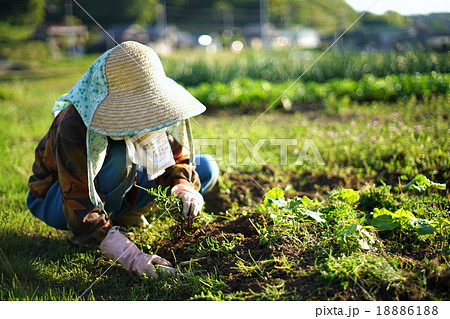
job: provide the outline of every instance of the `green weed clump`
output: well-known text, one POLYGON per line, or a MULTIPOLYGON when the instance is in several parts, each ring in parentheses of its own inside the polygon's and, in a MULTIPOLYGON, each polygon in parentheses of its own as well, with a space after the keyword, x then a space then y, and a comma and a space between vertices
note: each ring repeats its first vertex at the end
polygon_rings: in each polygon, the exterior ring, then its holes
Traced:
MULTIPOLYGON (((389 205, 383 204, 395 208, 390 211, 384 207, 371 207, 369 211, 359 210, 360 207, 367 210, 368 206, 358 204, 363 199, 372 196, 373 190, 356 191, 352 189, 334 189, 329 192, 326 200, 322 202, 312 200, 305 196, 286 200, 284 196, 284 191, 278 188, 273 189, 266 193, 264 203, 269 209, 269 215, 272 220, 270 224, 271 238, 275 238, 288 233, 292 236, 297 236, 296 231, 300 229, 308 218, 316 221, 310 224, 325 230, 326 235, 322 237, 322 242, 326 245, 333 243, 337 244, 334 249, 343 253, 362 250, 369 250, 381 242, 377 238, 377 232, 395 232, 399 238, 405 238, 405 242, 428 243, 434 240, 434 244, 440 247, 439 251, 446 257, 448 250, 450 229, 449 212, 444 210, 439 214, 431 207, 419 206, 415 207, 416 215, 408 207, 403 204, 411 196, 418 196, 413 194, 393 194, 382 185, 384 194, 389 193, 391 199, 389 205), (440 244, 445 241, 444 247, 440 244)), ((443 205, 448 207, 449 202, 445 197, 441 197, 434 205, 443 205)), ((257 230, 267 238, 267 225, 262 229, 257 230)), ((434 183, 437 187, 445 189, 445 185, 438 183, 434 183)), ((412 180, 422 180, 424 176, 417 176, 412 180)), ((261 241, 262 245, 269 241, 261 241)))
MULTIPOLYGON (((295 110, 293 93, 315 101, 304 112, 242 114, 238 105, 251 106, 270 99, 273 93, 280 94, 288 87, 276 84, 298 78, 298 72, 314 60, 315 52, 284 52, 274 56, 260 52, 261 61, 253 53, 244 51, 236 61, 223 53, 206 57, 203 53, 166 58, 178 62, 168 66, 192 85, 198 85, 199 78, 218 86, 219 90, 201 93, 238 111, 196 117, 197 125, 193 125, 194 137, 218 143, 213 145, 200 145, 202 153, 213 154, 221 168, 220 196, 206 201, 212 208, 195 220, 188 231, 174 233, 176 215, 162 214, 168 207, 161 203, 159 214, 149 215, 150 229, 132 228, 136 244, 145 252, 156 253, 176 263, 194 258, 202 258, 202 264, 181 269, 191 275, 144 280, 103 258, 98 250, 71 246, 64 231, 53 229, 31 215, 26 206, 27 186, 36 146, 52 122, 51 108, 55 99, 73 86, 96 57, 55 61, 34 60, 23 70, 1 74, 0 101, 0 224, 0 300, 75 300, 84 292, 83 300, 344 300, 352 299, 407 300, 448 300, 449 257, 450 205, 448 197, 449 164, 448 113, 448 54, 404 53, 337 54, 319 61, 302 79, 298 87, 307 90, 299 93, 295 86, 276 107, 295 110), (317 151, 323 160, 318 162, 312 151, 317 151), (230 208, 220 206, 222 198, 230 208), (344 74, 349 79, 337 79, 344 74)), ((28 56, 17 50, 16 57, 25 60, 28 56)), ((159 193, 167 205, 166 193, 159 193)))
POLYGON ((182 206, 181 201, 178 196, 174 194, 170 194, 170 187, 163 188, 160 184, 157 188, 152 188, 148 189, 136 184, 134 186, 144 190, 154 198, 153 203, 152 209, 157 210, 157 212, 167 214, 176 222, 186 222, 185 218, 182 213, 182 206))
POLYGON ((433 72, 445 74, 450 72, 448 53, 433 53, 413 51, 399 52, 346 52, 332 51, 324 55, 315 63, 313 67, 309 68, 322 52, 317 51, 279 50, 253 50, 247 49, 239 55, 226 51, 205 55, 203 51, 186 53, 182 51, 163 58, 163 62, 167 75, 185 86, 196 86, 204 82, 212 83, 216 82, 227 83, 245 77, 255 80, 262 79, 272 83, 291 82, 302 75, 302 80, 306 82, 315 82, 322 83, 334 79, 350 79, 357 82, 367 76, 372 76, 379 78, 389 75, 398 75, 405 74, 414 75, 418 73, 428 74, 433 72))
MULTIPOLYGON (((267 218, 265 223, 253 224, 260 236, 260 245, 267 245, 275 249, 279 245, 286 245, 287 240, 305 253, 311 250, 315 252, 316 271, 320 278, 328 287, 337 286, 344 290, 351 289, 361 289, 369 300, 377 298, 373 296, 381 291, 394 291, 396 295, 414 295, 413 289, 418 289, 422 295, 424 286, 418 283, 416 288, 412 289, 410 284, 419 280, 407 270, 399 267, 405 254, 412 256, 426 253, 436 256, 447 268, 450 255, 450 240, 449 199, 436 194, 431 202, 428 196, 409 191, 405 193, 400 191, 394 192, 386 185, 378 187, 370 187, 359 190, 341 188, 331 190, 323 200, 312 200, 305 196, 286 199, 282 189, 275 188, 267 192, 259 210, 267 218), (378 202, 381 207, 373 207, 376 201, 366 204, 373 194, 386 194, 386 202, 378 202), (321 234, 312 241, 311 234, 321 234), (415 203, 413 210, 410 203, 415 203), (384 207, 394 208, 389 210, 384 207)), ((423 177, 417 176, 411 181, 421 181, 423 177)), ((432 183, 437 187, 444 188, 441 183, 432 183)), ((240 267, 249 271, 240 261, 240 267)), ((259 267, 253 271, 262 271, 259 267)))
POLYGON ((425 99, 436 96, 449 94, 450 74, 438 74, 434 72, 430 74, 422 74, 410 75, 406 74, 396 75, 391 75, 381 78, 377 78, 372 75, 367 75, 359 80, 344 79, 332 80, 322 83, 298 81, 292 87, 292 82, 273 83, 266 80, 253 80, 249 78, 237 78, 227 84, 222 82, 205 82, 196 87, 190 87, 189 91, 206 105, 213 108, 232 109, 239 109, 245 111, 263 111, 270 107, 272 110, 281 107, 289 111, 294 107, 299 107, 313 103, 334 110, 340 108, 339 104, 345 105, 352 101, 366 102, 373 101, 393 101, 415 97, 421 99, 425 99))
MULTIPOLYGON (((403 284, 407 279, 400 269, 389 263, 384 257, 375 255, 359 253, 360 252, 350 255, 337 258, 331 257, 321 266, 320 270, 321 280, 328 284, 337 284, 345 289, 359 285, 373 291, 377 289, 388 289, 395 288, 403 284)), ((371 293, 364 288, 363 292, 367 294, 369 299, 373 298, 371 293)))

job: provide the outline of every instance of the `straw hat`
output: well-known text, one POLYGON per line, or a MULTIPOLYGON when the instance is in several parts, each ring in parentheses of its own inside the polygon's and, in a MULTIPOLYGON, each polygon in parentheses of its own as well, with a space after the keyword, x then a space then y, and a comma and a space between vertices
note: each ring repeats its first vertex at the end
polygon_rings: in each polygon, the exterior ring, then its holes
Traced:
POLYGON ((160 60, 156 53, 148 46, 132 41, 127 41, 113 48, 106 59, 104 72, 108 83, 108 95, 98 106, 94 113, 90 127, 105 134, 120 135, 130 135, 138 132, 156 130, 202 113, 206 110, 205 106, 192 96, 188 91, 166 76, 160 60))

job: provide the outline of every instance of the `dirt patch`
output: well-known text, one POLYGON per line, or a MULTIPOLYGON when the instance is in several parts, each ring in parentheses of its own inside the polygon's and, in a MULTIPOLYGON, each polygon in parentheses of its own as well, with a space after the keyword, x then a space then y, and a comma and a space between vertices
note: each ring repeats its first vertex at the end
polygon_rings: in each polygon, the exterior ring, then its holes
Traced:
MULTIPOLYGON (((325 282, 319 268, 328 258, 325 252, 315 248, 302 248, 290 238, 281 237, 271 246, 262 243, 260 236, 254 225, 271 224, 254 210, 255 205, 264 199, 265 192, 274 187, 287 188, 290 184, 293 191, 286 192, 287 197, 307 195, 311 198, 325 196, 330 189, 341 187, 357 189, 368 182, 367 180, 350 179, 326 174, 313 176, 305 174, 298 176, 292 175, 279 176, 271 166, 262 167, 262 173, 233 172, 224 174, 222 184, 218 185, 209 193, 205 194, 206 212, 218 215, 217 221, 183 232, 174 232, 174 237, 155 244, 156 253, 168 259, 174 264, 196 258, 202 258, 196 263, 201 272, 217 275, 226 286, 219 288, 224 292, 252 300, 267 295, 267 289, 278 289, 284 299, 303 300, 388 300, 422 300, 430 298, 430 294, 444 299, 449 296, 448 288, 441 286, 449 283, 450 274, 448 270, 441 270, 436 266, 436 271, 425 275, 428 283, 425 287, 419 280, 404 283, 398 287, 380 287, 375 283, 363 287, 349 280, 349 286, 344 288, 338 283, 325 282), (285 268, 281 261, 284 258, 290 261, 290 268, 285 268), (232 208, 236 218, 230 218, 226 211, 232 208)), ((421 262, 421 257, 430 256, 426 251, 423 256, 416 250, 413 255, 408 255, 408 250, 403 253, 405 266, 399 265, 399 269, 406 270, 421 262)))
POLYGON ((232 207, 234 202, 238 207, 249 207, 261 202, 264 198, 266 192, 275 187, 285 189, 289 189, 285 195, 288 199, 297 196, 306 196, 313 198, 324 196, 332 189, 337 187, 352 188, 356 189, 367 183, 373 182, 372 180, 358 179, 323 173, 314 175, 304 173, 300 175, 296 175, 293 173, 287 173, 283 175, 279 175, 274 167, 267 165, 262 167, 260 172, 254 173, 239 171, 224 173, 221 177, 224 185, 219 188, 218 184, 208 193, 204 195, 206 208, 206 212, 215 213, 219 213, 224 212, 232 207))
POLYGON ((159 242, 157 252, 160 256, 167 256, 171 262, 176 262, 168 256, 174 256, 179 262, 201 257, 207 257, 198 262, 201 266, 201 270, 205 272, 218 275, 226 285, 222 290, 226 293, 239 293, 244 294, 250 291, 254 293, 261 293, 267 284, 272 284, 289 278, 288 274, 282 270, 275 271, 268 277, 262 272, 274 266, 273 262, 265 262, 280 254, 280 250, 271 248, 260 244, 259 236, 251 222, 258 222, 259 215, 240 216, 232 221, 219 218, 215 223, 203 226, 187 236, 178 234, 173 239, 159 242), (226 251, 218 250, 208 247, 208 243, 215 241, 231 243, 226 251), (194 253, 193 248, 201 246, 207 250, 194 253), (240 263, 242 267, 236 266, 240 263))
MULTIPOLYGON (((193 259, 200 258, 196 263, 197 268, 202 272, 216 275, 226 285, 220 288, 222 292, 239 296, 251 300, 256 300, 262 296, 266 296, 268 288, 278 287, 283 294, 283 299, 304 300, 424 300, 430 299, 430 291, 436 297, 445 299, 449 297, 450 272, 446 270, 437 270, 426 275, 427 286, 417 280, 408 281, 397 287, 380 287, 374 283, 368 285, 361 283, 357 284, 349 279, 349 286, 344 288, 338 283, 325 282, 321 277, 320 264, 327 261, 327 255, 323 252, 314 249, 302 250, 292 241, 282 237, 274 246, 261 245, 260 238, 252 223, 261 222, 259 214, 250 214, 231 221, 220 218, 215 222, 195 229, 190 233, 179 234, 169 240, 163 240, 156 245, 157 253, 175 264, 193 259), (225 250, 207 246, 212 242, 231 243, 225 250), (283 258, 287 258, 293 267, 285 268, 280 261, 283 258), (197 248, 204 247, 203 251, 197 248)), ((417 263, 412 258, 410 262, 417 263)))
MULTIPOLYGON (((326 300, 330 298, 337 300, 370 300, 359 287, 351 287, 347 290, 343 290, 339 285, 331 285, 323 282, 317 268, 321 260, 326 261, 326 254, 312 250, 300 250, 293 242, 283 238, 274 246, 261 245, 259 235, 251 223, 260 222, 258 214, 244 215, 232 221, 222 219, 197 229, 188 235, 179 234, 169 240, 164 240, 157 244, 157 253, 165 257, 174 264, 192 259, 203 257, 197 264, 202 272, 217 275, 226 286, 220 288, 224 293, 235 294, 250 300, 256 300, 267 292, 268 287, 279 287, 284 299, 301 300, 326 300), (208 247, 208 241, 234 242, 228 251, 215 250, 208 247), (294 264, 292 268, 287 269, 278 261, 285 256, 294 264), (206 248, 205 252, 195 253, 193 248, 201 246, 206 248)), ((380 300, 391 300, 389 296, 380 300)))

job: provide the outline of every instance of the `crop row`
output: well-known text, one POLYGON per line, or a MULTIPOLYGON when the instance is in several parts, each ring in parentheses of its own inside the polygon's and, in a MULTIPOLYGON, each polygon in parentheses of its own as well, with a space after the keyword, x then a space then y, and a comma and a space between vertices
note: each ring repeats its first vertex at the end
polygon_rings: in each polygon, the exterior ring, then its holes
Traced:
POLYGON ((206 55, 202 52, 191 51, 187 52, 179 52, 163 58, 163 62, 168 76, 185 86, 193 86, 205 82, 220 82, 227 83, 237 78, 246 77, 253 79, 262 79, 272 82, 282 82, 297 79, 300 75, 304 81, 324 82, 336 78, 346 78, 358 80, 369 74, 378 77, 395 74, 410 74, 435 72, 440 73, 450 73, 449 55, 445 53, 431 53, 410 51, 406 52, 350 52, 332 51, 322 55, 318 52, 312 51, 256 51, 248 50, 238 55, 227 52, 222 52, 206 55))
POLYGON ((282 106, 288 110, 294 106, 346 98, 355 101, 393 101, 414 96, 418 98, 426 98, 436 95, 448 95, 450 84, 450 74, 440 74, 433 72, 429 74, 401 75, 392 75, 380 78, 368 74, 358 81, 350 79, 335 79, 324 83, 297 81, 278 83, 273 83, 263 80, 255 80, 247 78, 240 78, 227 83, 218 82, 210 83, 203 83, 198 86, 187 88, 190 92, 207 106, 217 108, 236 108, 246 110, 260 110, 269 107, 274 108, 282 106))

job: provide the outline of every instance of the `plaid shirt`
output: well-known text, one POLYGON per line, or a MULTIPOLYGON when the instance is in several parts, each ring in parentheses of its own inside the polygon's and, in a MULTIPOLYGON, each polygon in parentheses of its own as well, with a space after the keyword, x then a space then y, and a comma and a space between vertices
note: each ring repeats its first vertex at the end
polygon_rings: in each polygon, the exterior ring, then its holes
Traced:
MULTIPOLYGON (((58 180, 60 185, 63 210, 68 226, 76 241, 84 243, 101 242, 113 224, 106 214, 93 205, 89 198, 87 168, 86 134, 87 129, 75 108, 71 105, 61 112, 54 120, 49 130, 38 145, 35 151, 35 161, 32 168, 33 174, 29 180, 28 185, 32 194, 39 198, 44 198, 52 185, 58 180)), ((188 164, 190 154, 183 154, 183 147, 169 135, 169 139, 176 164, 166 169, 165 173, 155 180, 157 184, 171 187, 180 183, 186 184, 197 190, 201 189, 198 176, 194 168, 188 164)), ((137 187, 133 187, 125 195, 124 200, 126 204, 133 208, 136 200, 137 187)), ((100 198, 105 199, 104 195, 99 193, 100 198)))

